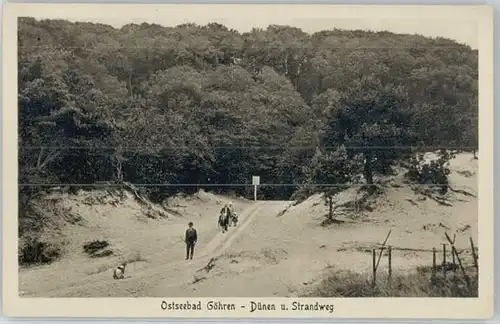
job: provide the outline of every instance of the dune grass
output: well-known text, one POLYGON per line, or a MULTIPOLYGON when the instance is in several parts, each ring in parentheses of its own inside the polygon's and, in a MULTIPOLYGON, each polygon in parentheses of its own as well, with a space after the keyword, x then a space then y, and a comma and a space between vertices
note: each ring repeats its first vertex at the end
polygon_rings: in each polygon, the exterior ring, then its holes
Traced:
POLYGON ((478 297, 478 280, 476 272, 474 268, 470 268, 466 269, 467 280, 465 276, 459 272, 448 272, 445 276, 441 272, 437 272, 433 279, 431 267, 420 267, 413 271, 403 274, 393 274, 391 281, 386 274, 377 275, 376 287, 372 287, 372 278, 371 274, 348 271, 335 271, 330 274, 303 297, 478 297))

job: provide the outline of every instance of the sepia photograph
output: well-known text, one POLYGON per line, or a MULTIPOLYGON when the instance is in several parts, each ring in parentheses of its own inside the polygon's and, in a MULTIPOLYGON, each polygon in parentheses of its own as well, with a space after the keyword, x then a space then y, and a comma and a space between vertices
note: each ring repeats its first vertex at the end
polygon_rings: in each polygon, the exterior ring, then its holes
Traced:
MULTIPOLYGON (((480 265, 493 274, 492 187, 480 190, 479 171, 492 184, 492 117, 480 137, 480 119, 493 115, 492 80, 480 81, 480 65, 490 64, 491 39, 481 40, 481 18, 492 26, 492 9, 484 5, 454 10, 442 8, 427 17, 412 13, 414 7, 375 10, 361 5, 359 17, 329 5, 319 18, 293 5, 251 6, 237 5, 211 10, 209 5, 171 5, 159 11, 152 5, 140 14, 143 5, 128 6, 128 15, 92 13, 99 5, 85 5, 57 12, 38 4, 43 10, 18 10, 12 15, 17 63, 17 84, 10 74, 12 105, 4 105, 4 139, 8 126, 13 129, 4 152, 17 167, 3 170, 17 183, 10 183, 11 204, 9 229, 13 241, 9 243, 17 254, 16 293, 21 300, 84 298, 103 304, 105 298, 154 298, 153 307, 167 317, 171 311, 190 315, 195 311, 265 316, 275 313, 335 316, 338 298, 420 298, 443 297, 478 301, 480 265), (289 299, 288 305, 271 302, 272 298, 289 299)), ((487 287, 481 312, 489 309, 493 294, 487 287)), ((102 12, 108 12, 119 5, 108 5, 102 12)), ((318 15, 322 6, 310 10, 318 15)))

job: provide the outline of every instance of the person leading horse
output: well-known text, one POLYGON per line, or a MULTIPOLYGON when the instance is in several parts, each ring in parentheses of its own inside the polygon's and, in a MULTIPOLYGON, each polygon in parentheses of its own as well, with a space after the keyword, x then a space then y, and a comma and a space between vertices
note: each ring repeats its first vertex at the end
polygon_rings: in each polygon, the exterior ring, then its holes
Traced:
POLYGON ((218 222, 219 227, 222 228, 222 233, 224 233, 228 231, 228 228, 231 215, 231 210, 227 204, 221 209, 219 217, 218 222))

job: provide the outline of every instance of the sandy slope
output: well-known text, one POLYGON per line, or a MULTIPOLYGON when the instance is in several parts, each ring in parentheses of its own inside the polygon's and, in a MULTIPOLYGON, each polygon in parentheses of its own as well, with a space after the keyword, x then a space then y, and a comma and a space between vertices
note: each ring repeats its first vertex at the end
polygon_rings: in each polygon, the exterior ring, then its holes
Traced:
MULTIPOLYGON (((163 296, 167 297, 196 296, 227 296, 236 297, 293 296, 310 287, 326 272, 333 268, 368 271, 371 265, 371 247, 382 242, 390 228, 391 234, 387 244, 402 249, 393 251, 393 266, 399 271, 432 261, 432 253, 417 250, 439 248, 445 242, 444 231, 457 235, 456 246, 467 249, 470 236, 477 242, 477 197, 457 192, 448 193, 445 201, 438 201, 417 193, 406 185, 401 177, 393 177, 388 182, 382 195, 369 201, 371 209, 364 209, 356 205, 337 209, 341 223, 323 227, 319 225, 327 211, 319 194, 295 206, 290 202, 233 200, 240 213, 241 223, 224 235, 217 231, 215 216, 220 206, 217 201, 224 198, 202 192, 193 198, 182 198, 170 203, 179 205, 185 218, 172 216, 167 219, 149 219, 140 214, 140 208, 130 199, 124 204, 116 206, 99 206, 94 210, 85 211, 81 205, 78 210, 91 226, 73 225, 67 230, 72 232, 70 253, 61 261, 48 266, 20 271, 20 289, 25 296, 82 297, 115 296, 163 296), (91 260, 80 250, 84 241, 97 236, 104 236, 123 254, 117 257, 91 260), (188 220, 193 220, 201 236, 193 261, 184 261, 184 247, 180 239, 188 220), (121 259, 135 254, 145 261, 131 263, 127 271, 128 279, 115 282, 111 277, 111 267, 121 259)), ((452 163, 451 187, 477 195, 477 161, 469 154, 460 154, 452 163)), ((338 205, 361 198, 358 188, 351 188, 338 196, 338 205)), ((73 198, 66 200, 68 204, 76 204, 73 198)), ((386 267, 384 258, 381 263, 382 268, 386 267)))
MULTIPOLYGON (((45 295, 51 291, 96 281, 100 278, 109 278, 113 267, 124 260, 135 261, 129 264, 127 272, 133 273, 141 269, 183 259, 185 254, 182 238, 188 222, 193 221, 199 233, 199 247, 206 246, 217 232, 216 219, 222 204, 230 200, 226 197, 217 197, 202 191, 193 197, 179 198, 172 199, 169 203, 177 213, 166 213, 169 217, 158 217, 154 219, 147 217, 144 209, 129 193, 126 198, 118 203, 114 203, 118 198, 105 192, 82 192, 77 195, 61 195, 57 193, 45 198, 49 201, 58 198, 56 208, 70 213, 82 219, 77 225, 63 222, 61 230, 65 235, 65 253, 62 260, 49 265, 20 270, 19 288, 23 295, 45 295), (86 242, 106 239, 110 244, 115 256, 102 258, 90 258, 83 250, 83 246, 86 242)), ((249 205, 248 201, 241 199, 231 199, 237 211, 242 211, 249 205)), ((45 236, 53 235, 55 231, 48 230, 45 236)), ((157 205, 155 209, 161 210, 157 205)))

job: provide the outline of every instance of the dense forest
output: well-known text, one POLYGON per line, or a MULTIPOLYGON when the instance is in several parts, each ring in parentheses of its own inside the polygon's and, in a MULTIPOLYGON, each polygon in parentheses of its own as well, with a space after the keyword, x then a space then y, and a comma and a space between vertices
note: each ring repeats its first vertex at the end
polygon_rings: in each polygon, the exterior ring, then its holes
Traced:
POLYGON ((19 175, 21 200, 46 187, 28 184, 56 184, 134 183, 153 200, 158 201, 177 191, 192 192, 201 188, 247 195, 252 175, 260 175, 263 185, 260 193, 268 198, 289 199, 299 188, 326 183, 342 184, 357 181, 372 184, 376 175, 391 172, 392 165, 411 160, 415 152, 432 151, 441 148, 475 151, 477 147, 478 81, 478 51, 449 39, 397 34, 386 32, 331 30, 308 34, 295 27, 271 25, 267 28, 240 33, 215 22, 202 27, 191 23, 169 28, 153 24, 130 24, 118 29, 102 24, 21 18, 18 31, 19 175))

